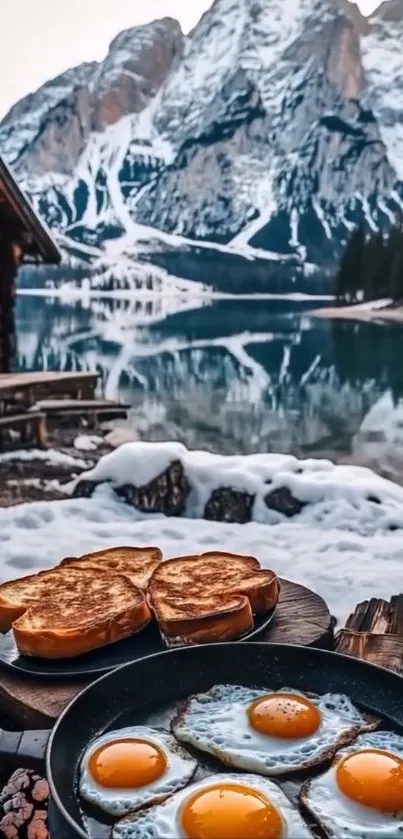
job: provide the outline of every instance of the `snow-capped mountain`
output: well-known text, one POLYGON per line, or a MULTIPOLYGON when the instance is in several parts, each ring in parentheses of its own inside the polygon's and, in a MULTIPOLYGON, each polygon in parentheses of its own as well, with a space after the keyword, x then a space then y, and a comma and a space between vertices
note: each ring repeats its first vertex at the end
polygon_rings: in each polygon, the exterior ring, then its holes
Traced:
POLYGON ((389 0, 368 21, 346 0, 217 0, 186 39, 177 23, 169 18, 120 34, 112 43, 106 60, 98 65, 84 65, 68 72, 17 104, 0 125, 0 149, 19 175, 47 221, 62 234, 64 244, 74 240, 89 248, 106 250, 108 258, 120 252, 200 247, 252 258, 291 259, 291 264, 332 263, 355 222, 363 220, 372 228, 386 227, 403 206, 403 63, 400 58, 403 33, 403 0, 389 0))
POLYGON ((13 107, 0 125, 0 143, 1 151, 18 174, 39 176, 49 172, 71 175, 90 139, 92 133, 101 131, 127 114, 140 113, 155 96, 171 67, 174 58, 181 50, 183 36, 179 23, 171 18, 164 19, 123 32, 113 40, 105 60, 99 64, 95 62, 84 64, 70 70, 47 83, 35 93, 28 95, 13 107))

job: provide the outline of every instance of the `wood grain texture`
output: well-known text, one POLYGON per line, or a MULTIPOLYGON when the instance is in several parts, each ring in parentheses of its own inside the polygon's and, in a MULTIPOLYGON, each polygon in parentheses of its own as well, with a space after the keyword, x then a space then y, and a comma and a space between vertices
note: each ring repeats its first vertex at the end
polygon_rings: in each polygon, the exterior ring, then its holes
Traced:
POLYGON ((265 635, 260 639, 266 642, 277 643, 297 644, 305 646, 319 646, 323 647, 332 646, 333 636, 333 621, 325 601, 318 595, 304 586, 286 580, 280 579, 281 588, 278 606, 272 622, 265 635))
POLYGON ((0 376, 0 399, 8 399, 13 398, 22 400, 25 404, 32 404, 40 398, 54 398, 56 394, 76 398, 93 399, 99 374, 83 372, 77 373, 39 372, 5 374, 0 376))
MULTIPOLYGON (((25 728, 45 728, 51 726, 72 698, 90 681, 61 681, 55 682, 30 678, 24 679, 18 678, 4 669, 0 674, 0 713, 6 714, 25 728)), ((323 599, 305 587, 285 580, 281 580, 281 593, 275 617, 262 640, 266 642, 295 644, 327 647, 332 646, 332 618, 323 599)))
POLYGON ((403 675, 403 595, 397 595, 389 601, 375 598, 357 605, 356 609, 349 617, 345 627, 336 635, 336 647, 337 651, 346 655, 363 659, 396 672, 403 675))

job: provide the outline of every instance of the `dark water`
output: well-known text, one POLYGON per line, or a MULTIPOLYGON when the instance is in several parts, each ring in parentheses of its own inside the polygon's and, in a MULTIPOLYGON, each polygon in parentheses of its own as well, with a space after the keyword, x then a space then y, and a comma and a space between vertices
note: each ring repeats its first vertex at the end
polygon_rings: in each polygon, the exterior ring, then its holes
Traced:
POLYGON ((196 301, 168 298, 134 300, 102 298, 65 303, 59 300, 20 296, 16 307, 21 369, 98 370, 107 396, 121 398, 134 406, 130 420, 143 439, 180 439, 192 447, 205 447, 222 452, 284 451, 306 456, 323 456, 385 466, 403 473, 403 402, 403 327, 395 323, 388 325, 314 319, 309 314, 313 304, 276 300, 222 300, 201 306, 196 301))

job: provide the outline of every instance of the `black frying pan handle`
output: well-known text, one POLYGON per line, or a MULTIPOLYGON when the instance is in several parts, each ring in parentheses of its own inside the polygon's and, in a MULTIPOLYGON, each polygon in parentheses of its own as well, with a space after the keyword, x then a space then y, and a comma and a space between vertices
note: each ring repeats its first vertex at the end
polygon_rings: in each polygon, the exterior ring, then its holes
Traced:
POLYGON ((26 768, 32 768, 44 772, 45 768, 45 762, 46 750, 51 731, 49 730, 27 731, 21 732, 5 731, 0 729, 0 764, 6 764, 16 768, 19 766, 26 768))

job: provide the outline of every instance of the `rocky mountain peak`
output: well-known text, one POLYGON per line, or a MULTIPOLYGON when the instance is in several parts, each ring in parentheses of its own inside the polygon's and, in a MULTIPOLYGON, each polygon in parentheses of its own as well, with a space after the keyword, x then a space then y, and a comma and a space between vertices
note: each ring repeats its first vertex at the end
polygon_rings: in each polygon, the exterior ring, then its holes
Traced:
POLYGON ((341 8, 345 14, 349 17, 357 31, 361 35, 365 35, 368 31, 369 24, 368 22, 368 18, 362 14, 357 4, 351 0, 338 0, 341 8))
POLYGON ((127 114, 141 112, 157 92, 171 68, 173 61, 181 52, 184 37, 179 22, 167 17, 148 24, 132 28, 121 33, 112 41, 106 58, 98 67, 92 79, 93 101, 93 130, 101 130, 127 114))
POLYGON ((185 49, 184 60, 172 71, 161 90, 156 118, 159 131, 166 131, 177 147, 177 160, 139 200, 136 207, 141 220, 171 232, 179 229, 188 237, 214 238, 216 229, 230 241, 276 250, 300 241, 296 220, 309 214, 311 233, 301 220, 301 239, 310 235, 326 248, 331 237, 329 224, 324 224, 320 201, 333 205, 344 194, 346 204, 373 185, 364 183, 370 156, 381 172, 381 181, 388 180, 389 172, 377 129, 369 120, 365 125, 358 105, 363 87, 359 29, 342 2, 331 0, 216 0, 208 14, 204 16, 185 49), (277 214, 295 220, 279 238, 277 214), (162 196, 175 195, 168 207, 162 196), (313 214, 309 205, 313 198, 316 208, 313 214), (199 190, 202 176, 206 190, 199 190), (194 208, 191 216, 185 207, 194 208))
MULTIPOLYGON (((89 124, 86 131, 88 105, 85 99, 93 76, 98 66, 97 62, 89 62, 70 69, 49 81, 36 91, 27 95, 13 106, 0 124, 0 146, 2 153, 17 172, 38 171, 64 171, 65 165, 63 144, 56 135, 69 125, 70 129, 70 147, 69 158, 77 159, 84 147, 84 137, 88 136, 89 124), (43 135, 47 133, 53 135, 43 143, 43 135)), ((67 165, 67 172, 72 168, 67 165)))
POLYGON ((363 223, 372 230, 385 229, 403 208, 403 125, 402 0, 389 0, 368 22, 350 0, 216 0, 189 36, 184 37, 177 22, 168 18, 122 32, 115 38, 103 63, 73 70, 20 103, 0 126, 0 143, 25 179, 34 201, 51 224, 83 247, 118 250, 120 246, 147 249, 188 247, 220 249, 220 254, 269 259, 294 265, 333 263, 356 223, 363 223))
POLYGON ((112 42, 104 62, 84 64, 68 70, 16 104, 0 124, 0 146, 5 149, 5 156, 18 172, 39 175, 49 172, 71 175, 94 130, 98 131, 116 122, 127 114, 138 113, 146 107, 168 75, 174 60, 181 52, 184 37, 179 23, 171 18, 165 18, 121 32, 112 42))
POLYGON ((372 14, 370 18, 371 21, 376 20, 388 21, 394 23, 403 23, 403 0, 385 0, 372 14))

